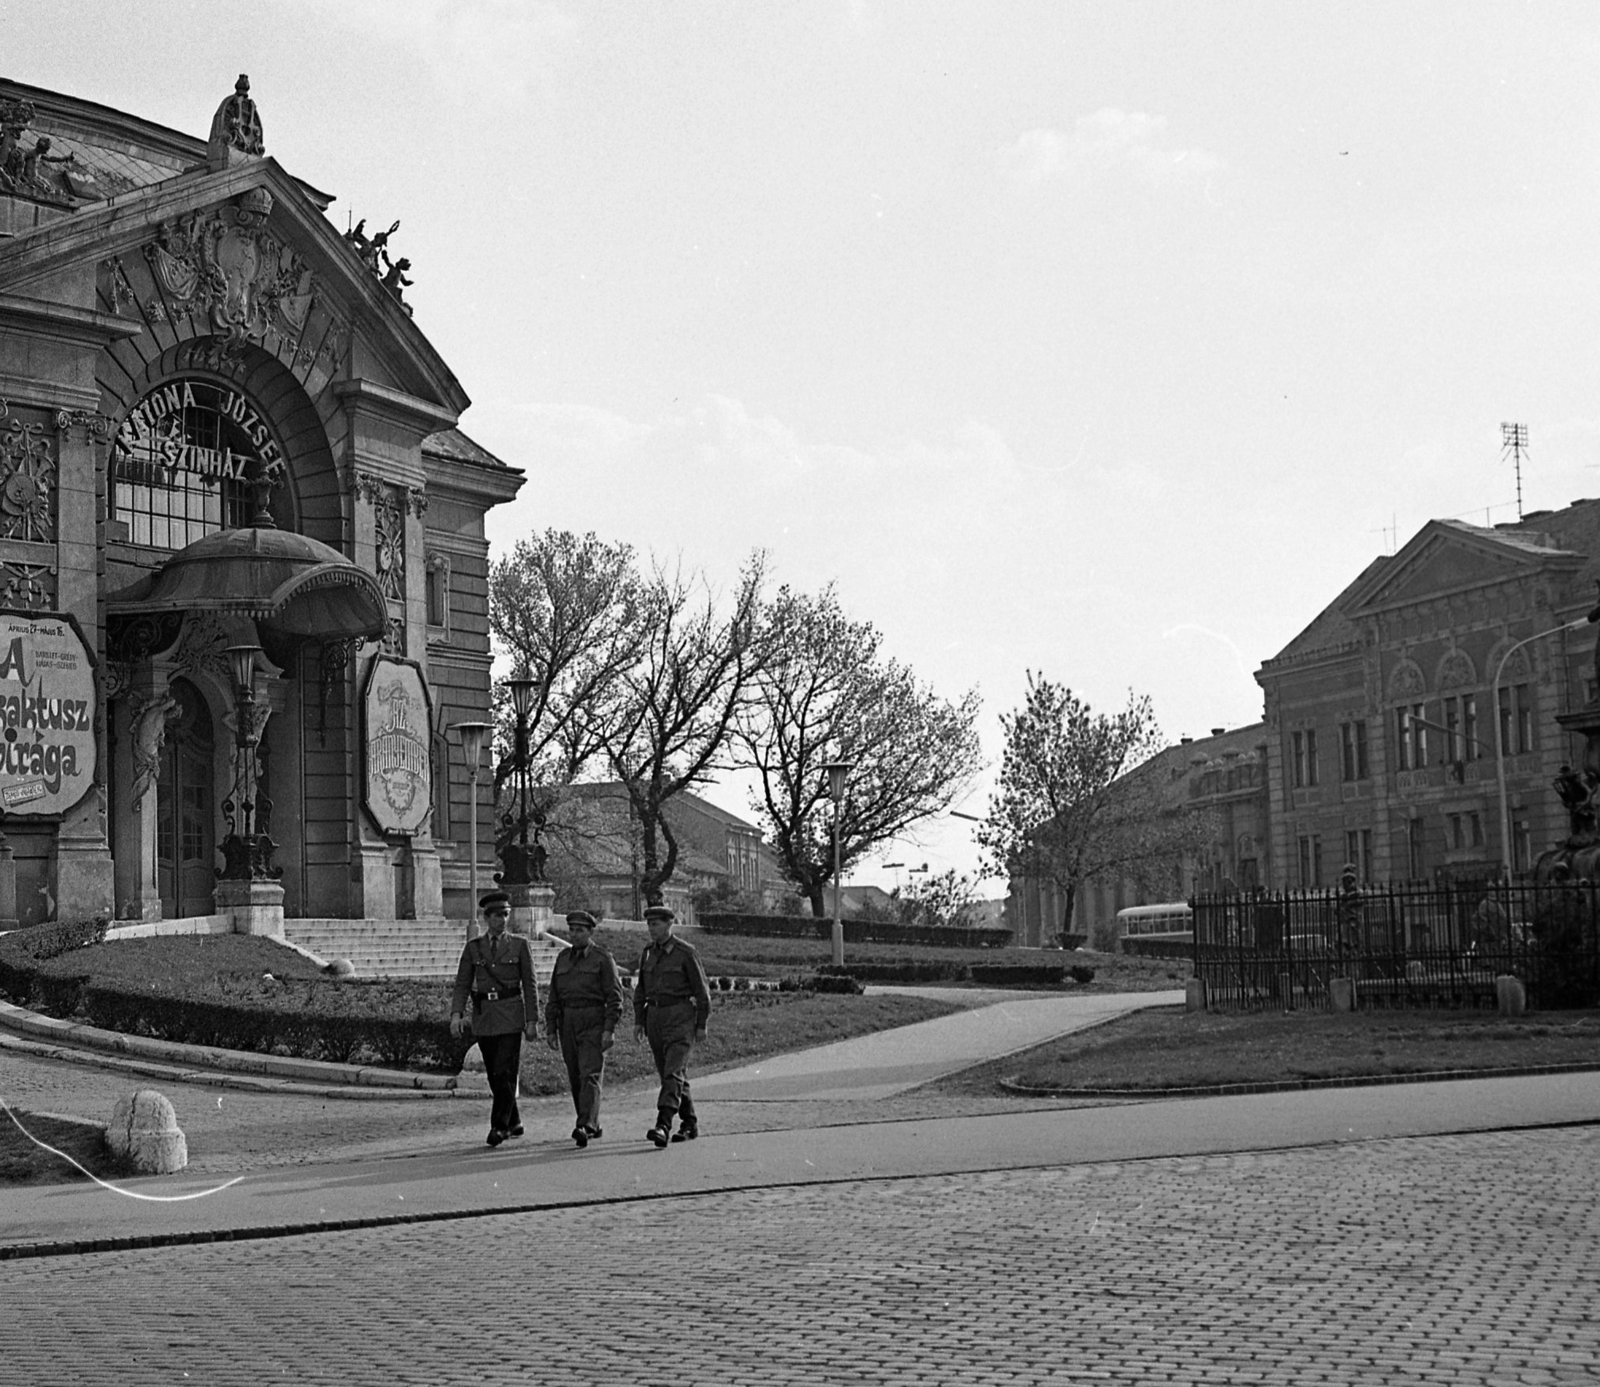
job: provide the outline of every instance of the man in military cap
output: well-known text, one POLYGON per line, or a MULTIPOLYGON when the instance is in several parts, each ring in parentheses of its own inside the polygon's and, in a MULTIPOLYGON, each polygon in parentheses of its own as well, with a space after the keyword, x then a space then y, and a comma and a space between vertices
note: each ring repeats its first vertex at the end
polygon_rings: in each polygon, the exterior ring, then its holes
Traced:
POLYGON ((588 911, 572 911, 565 916, 572 944, 556 958, 547 996, 546 1021, 547 1044, 551 1050, 559 1049, 566 1067, 578 1122, 571 1135, 579 1149, 601 1136, 600 1111, 605 1055, 614 1044, 614 1033, 622 1012, 622 987, 612 955, 592 939, 597 922, 588 911))
POLYGON ((532 954, 526 937, 507 933, 510 910, 509 895, 497 889, 480 896, 479 907, 485 918, 486 932, 466 944, 459 963, 451 1004, 450 1033, 459 1037, 468 1023, 464 1014, 469 996, 472 1002, 471 1031, 478 1044, 492 1092, 491 1122, 486 1144, 496 1147, 507 1138, 524 1134, 516 1101, 521 1048, 524 1037, 532 1044, 538 1033, 538 1006, 532 954))
POLYGON ((646 1136, 657 1148, 698 1137, 698 1127, 687 1070, 692 1045, 705 1037, 711 1003, 708 981, 695 949, 674 935, 675 914, 663 905, 651 905, 644 913, 651 940, 641 956, 634 993, 635 1038, 648 1040, 661 1084, 657 1101, 657 1120, 646 1136), (680 1120, 677 1132, 671 1130, 674 1115, 680 1120))

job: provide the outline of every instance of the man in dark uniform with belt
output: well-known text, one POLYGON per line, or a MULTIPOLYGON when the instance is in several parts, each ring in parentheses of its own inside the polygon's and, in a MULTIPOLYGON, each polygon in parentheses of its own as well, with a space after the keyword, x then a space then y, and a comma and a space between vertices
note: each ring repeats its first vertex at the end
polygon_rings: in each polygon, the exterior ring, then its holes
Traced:
POLYGON ((547 1043, 552 1050, 559 1050, 565 1063, 578 1120, 572 1135, 579 1149, 601 1136, 600 1111, 605 1054, 611 1049, 622 1009, 622 987, 611 953, 593 941, 596 919, 587 911, 573 911, 565 916, 572 943, 555 961, 547 997, 546 1020, 547 1043))
POLYGON ((687 1070, 692 1045, 705 1037, 711 1002, 707 978, 694 948, 672 934, 676 915, 663 905, 651 905, 644 913, 651 940, 641 956, 634 993, 635 1039, 647 1038, 661 1083, 657 1101, 657 1121, 646 1135, 657 1147, 698 1137, 698 1127, 687 1070), (680 1118, 678 1132, 672 1132, 673 1116, 680 1118))
POLYGON ((496 1147, 507 1138, 524 1134, 516 1102, 522 1038, 532 1043, 538 1035, 538 1007, 532 954, 526 937, 507 933, 510 909, 509 897, 503 890, 485 893, 478 902, 486 920, 486 932, 466 944, 459 962, 451 1004, 451 1035, 460 1036, 467 1023, 463 1014, 469 997, 472 1003, 471 1029, 481 1053, 492 1094, 491 1122, 486 1144, 496 1147))

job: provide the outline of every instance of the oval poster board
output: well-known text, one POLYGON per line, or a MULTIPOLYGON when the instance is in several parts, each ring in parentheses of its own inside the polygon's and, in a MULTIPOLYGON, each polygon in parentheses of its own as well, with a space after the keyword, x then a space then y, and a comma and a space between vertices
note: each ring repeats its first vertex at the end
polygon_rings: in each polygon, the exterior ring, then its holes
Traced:
POLYGON ((94 784, 97 767, 97 745, 95 733, 96 693, 94 659, 73 617, 65 614, 0 609, 0 808, 6 815, 37 816, 62 814, 80 802, 94 784))
POLYGON ((431 702, 419 667, 415 663, 381 655, 371 664, 364 701, 365 743, 364 770, 365 809, 384 833, 412 836, 420 831, 432 809, 431 702))

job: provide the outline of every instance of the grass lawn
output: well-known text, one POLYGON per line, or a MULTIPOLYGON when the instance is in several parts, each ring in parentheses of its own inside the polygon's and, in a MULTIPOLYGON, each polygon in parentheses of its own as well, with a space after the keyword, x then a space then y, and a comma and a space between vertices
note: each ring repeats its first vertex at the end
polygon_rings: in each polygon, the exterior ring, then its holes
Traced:
POLYGON ((63 1163, 59 1157, 43 1150, 18 1127, 18 1122, 34 1137, 66 1155, 104 1179, 121 1179, 132 1173, 124 1162, 109 1153, 100 1128, 37 1114, 16 1112, 16 1121, 0 1111, 0 1186, 39 1183, 59 1184, 88 1178, 63 1163))
POLYGON ((1251 1013, 1187 1012, 1181 1008, 1160 1008, 1129 1016, 1092 1030, 1056 1040, 1005 1062, 996 1072, 1033 1088, 1150 1089, 1563 1064, 1600 1064, 1600 1011, 1550 1011, 1509 1019, 1489 1011, 1416 1011, 1251 1013))

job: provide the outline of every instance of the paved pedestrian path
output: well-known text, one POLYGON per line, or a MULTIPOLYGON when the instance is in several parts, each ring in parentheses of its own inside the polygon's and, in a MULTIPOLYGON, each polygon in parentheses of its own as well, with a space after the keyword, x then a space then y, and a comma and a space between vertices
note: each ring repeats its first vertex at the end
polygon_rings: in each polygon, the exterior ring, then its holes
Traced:
MULTIPOLYGON (((982 1007, 771 1059, 694 1080, 696 1103, 703 1097, 712 1101, 867 1100, 889 1097, 938 1078, 1149 1007, 1182 1005, 1185 993, 1180 991, 1110 994, 997 993, 982 1007)), ((873 989, 966 996, 957 989, 877 988, 873 989)))

